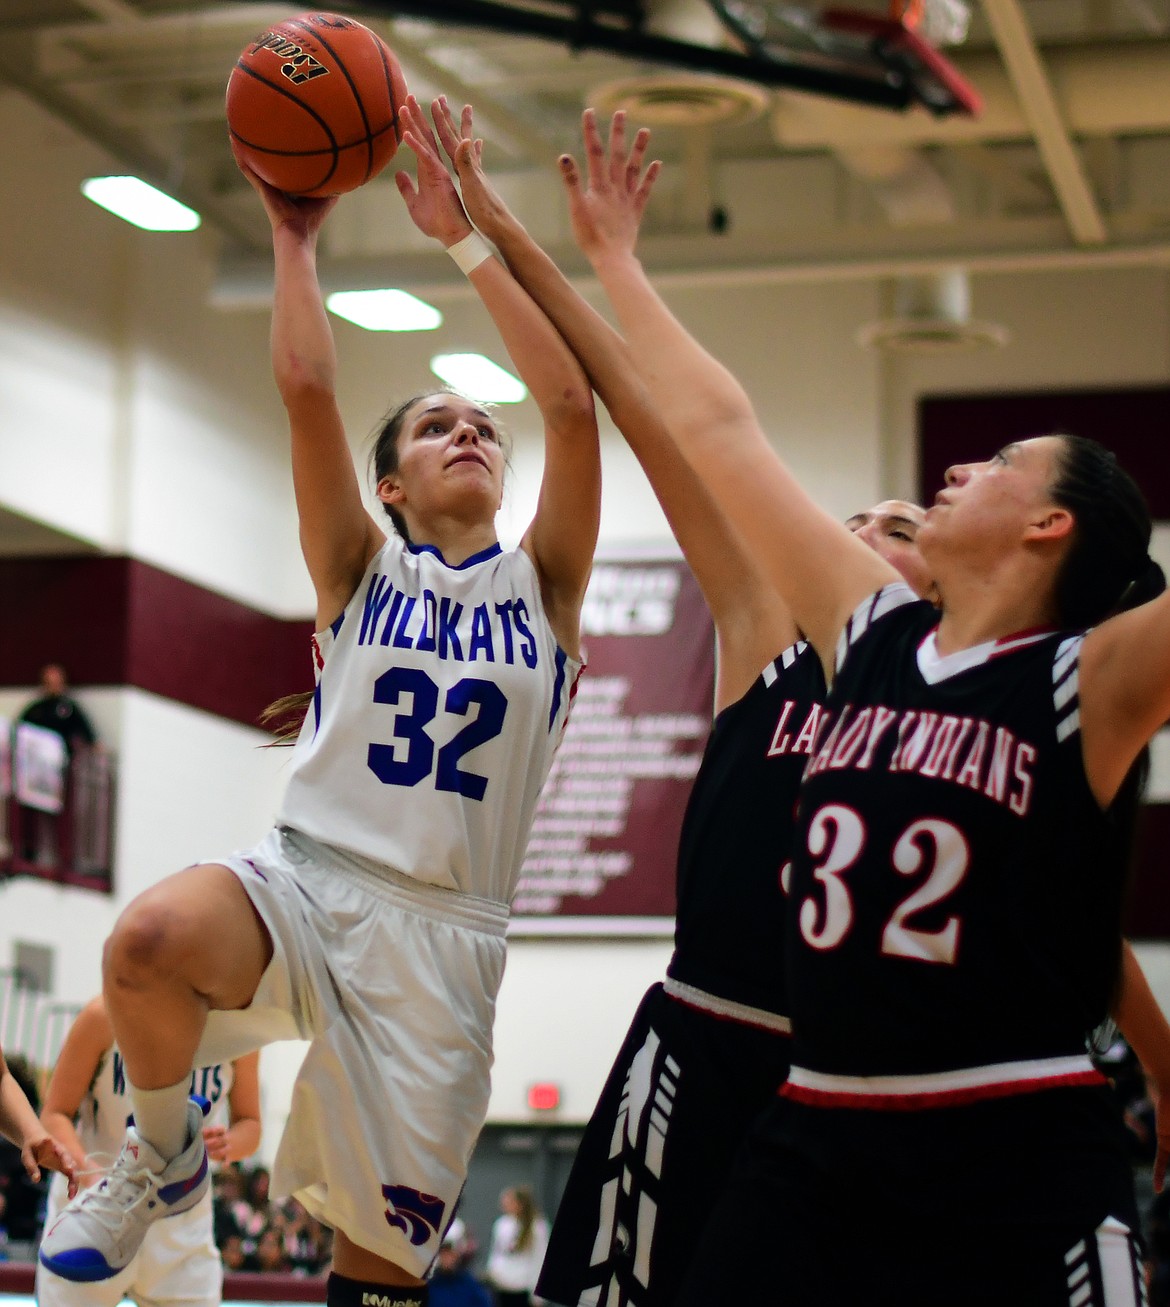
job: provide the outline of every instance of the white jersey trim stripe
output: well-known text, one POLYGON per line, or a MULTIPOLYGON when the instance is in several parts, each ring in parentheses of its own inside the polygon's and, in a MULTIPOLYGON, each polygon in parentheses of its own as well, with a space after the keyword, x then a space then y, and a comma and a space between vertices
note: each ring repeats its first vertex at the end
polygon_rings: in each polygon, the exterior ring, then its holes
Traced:
POLYGON ((884 1110, 912 1110, 922 1107, 951 1105, 978 1099, 1027 1092, 1058 1085, 1107 1083, 1086 1055, 1019 1061, 926 1074, 858 1077, 822 1073, 794 1065, 781 1092, 784 1096, 815 1105, 856 1106, 884 1110))
POLYGON ((990 640, 944 656, 939 652, 937 644, 937 627, 924 638, 918 650, 917 659, 919 671, 928 684, 935 685, 976 667, 983 666, 992 659, 1028 646, 1048 637, 1052 633, 1044 631, 1003 640, 990 640))
POLYGON ((680 1002, 718 1017, 784 1034, 790 1034, 792 1029, 790 1019, 781 1015, 713 995, 668 976, 663 983, 664 991, 671 997, 680 1002))
POLYGON ((1075 668, 1054 688, 1054 705, 1057 710, 1063 709, 1078 694, 1079 686, 1079 671, 1075 668))
POLYGON ((1079 730, 1079 657, 1083 643, 1083 636, 1076 636, 1063 641, 1057 650, 1053 665, 1054 707, 1057 714, 1056 739, 1062 743, 1079 730))
POLYGON ((1056 729, 1057 740, 1062 743, 1080 728, 1079 707, 1071 712, 1058 722, 1056 729))
POLYGON ((1135 1251, 1131 1232, 1125 1224, 1113 1217, 1108 1217, 1096 1230, 1097 1254, 1104 1294, 1103 1307, 1139 1307, 1137 1284, 1139 1272, 1135 1266, 1135 1251))
POLYGON ((861 638, 872 623, 900 607, 920 601, 914 591, 905 582, 894 582, 884 587, 861 602, 846 622, 840 634, 836 647, 835 668, 839 671, 849 650, 861 638))

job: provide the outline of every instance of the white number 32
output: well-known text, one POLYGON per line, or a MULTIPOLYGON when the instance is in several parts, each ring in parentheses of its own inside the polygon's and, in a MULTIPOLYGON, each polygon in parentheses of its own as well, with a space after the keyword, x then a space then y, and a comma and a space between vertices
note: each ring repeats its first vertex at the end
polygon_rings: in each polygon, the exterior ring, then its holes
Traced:
MULTIPOLYGON (((891 860, 895 871, 910 878, 926 870, 926 879, 895 907, 881 934, 882 954, 952 965, 956 959, 960 933, 960 920, 952 914, 938 930, 923 930, 911 924, 914 916, 946 899, 962 883, 970 863, 970 849, 962 833, 953 824, 929 817, 912 823, 895 842, 891 860)), ((823 903, 810 893, 800 905, 799 922, 803 939, 814 948, 827 951, 839 945, 851 929, 854 918, 853 899, 844 877, 860 857, 865 841, 865 827, 856 810, 832 803, 818 810, 808 828, 807 848, 816 861, 813 874, 823 889, 823 903)))

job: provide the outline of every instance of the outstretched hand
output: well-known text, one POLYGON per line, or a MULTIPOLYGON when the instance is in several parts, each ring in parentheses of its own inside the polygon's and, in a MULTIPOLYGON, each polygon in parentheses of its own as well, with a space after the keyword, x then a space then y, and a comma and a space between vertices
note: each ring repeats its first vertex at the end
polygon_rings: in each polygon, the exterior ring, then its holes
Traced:
POLYGON ((445 96, 441 96, 432 103, 432 115, 438 137, 458 176, 463 203, 471 222, 490 239, 498 243, 505 225, 516 220, 488 179, 482 164, 483 140, 473 136, 473 108, 466 104, 462 110, 460 121, 456 122, 445 96))
POLYGON ((395 173, 395 181, 412 219, 419 230, 449 246, 471 233, 472 225, 449 172, 442 159, 438 142, 416 98, 410 95, 399 113, 404 126, 402 141, 416 156, 417 184, 405 170, 395 173))
POLYGON ((51 1135, 45 1133, 25 1141, 21 1151, 21 1160, 30 1179, 36 1184, 41 1178, 41 1168, 63 1172, 68 1180, 68 1195, 71 1200, 76 1195, 78 1188, 77 1165, 71 1154, 51 1135))
POLYGON ((236 162, 245 177, 260 197, 274 233, 283 226, 305 240, 315 240, 324 221, 340 197, 334 196, 319 198, 289 195, 266 182, 236 153, 236 162))
POLYGON ((610 252, 633 252, 644 211, 654 184, 661 170, 661 163, 655 160, 643 169, 643 162, 650 136, 648 129, 639 129, 630 148, 626 144, 624 111, 616 111, 611 121, 608 146, 601 139, 594 109, 587 109, 582 117, 586 163, 587 183, 583 188, 576 161, 569 155, 561 156, 559 163, 569 202, 570 217, 576 242, 590 260, 594 261, 610 252))

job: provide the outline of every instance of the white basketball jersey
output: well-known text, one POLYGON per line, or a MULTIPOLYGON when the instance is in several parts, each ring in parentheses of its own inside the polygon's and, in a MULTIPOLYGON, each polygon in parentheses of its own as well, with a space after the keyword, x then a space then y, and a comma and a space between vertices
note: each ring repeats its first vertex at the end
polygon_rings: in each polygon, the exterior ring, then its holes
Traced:
MULTIPOLYGON (((115 1044, 102 1056, 89 1089, 80 1106, 77 1123, 78 1135, 88 1154, 101 1153, 116 1156, 123 1145, 128 1120, 134 1110, 128 1092, 123 1059, 115 1044)), ((211 1111, 204 1124, 229 1124, 228 1096, 233 1083, 234 1071, 230 1061, 217 1065, 197 1068, 192 1072, 190 1092, 206 1098, 211 1104, 211 1111)))
POLYGON ((537 573, 522 549, 506 553, 496 544, 452 568, 431 546, 410 546, 394 534, 373 560, 344 613, 329 630, 315 635, 316 693, 297 742, 279 821, 330 845, 432 884, 505 903, 511 901, 535 806, 560 738, 581 665, 559 649, 545 617, 537 573))

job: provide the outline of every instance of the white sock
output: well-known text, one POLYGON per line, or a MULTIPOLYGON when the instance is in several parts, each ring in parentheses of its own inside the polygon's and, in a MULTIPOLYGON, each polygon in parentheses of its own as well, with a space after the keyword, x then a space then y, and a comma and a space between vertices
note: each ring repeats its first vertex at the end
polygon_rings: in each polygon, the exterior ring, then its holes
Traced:
POLYGON ((142 1089, 127 1081, 127 1090, 133 1106, 135 1128, 140 1136, 154 1148, 167 1162, 183 1151, 188 1142, 187 1106, 190 1088, 190 1075, 173 1085, 154 1090, 142 1089))

